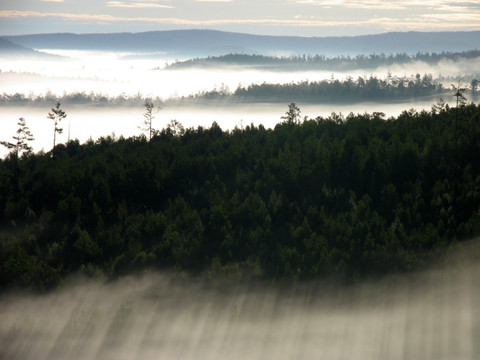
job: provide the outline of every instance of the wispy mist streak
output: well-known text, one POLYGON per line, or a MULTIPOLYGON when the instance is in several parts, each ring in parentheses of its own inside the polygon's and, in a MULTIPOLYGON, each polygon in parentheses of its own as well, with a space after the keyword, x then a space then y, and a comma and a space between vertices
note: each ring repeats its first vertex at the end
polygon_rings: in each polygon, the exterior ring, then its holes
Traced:
POLYGON ((158 274, 135 279, 126 279, 110 285, 86 284, 67 287, 49 295, 32 297, 17 295, 4 296, 0 302, 0 357, 8 359, 107 359, 318 359, 477 359, 480 354, 480 325, 478 307, 480 298, 479 265, 474 265, 447 271, 438 271, 402 278, 395 278, 354 286, 335 286, 324 283, 313 283, 297 285, 249 283, 233 285, 215 285, 206 281, 193 283, 158 274))

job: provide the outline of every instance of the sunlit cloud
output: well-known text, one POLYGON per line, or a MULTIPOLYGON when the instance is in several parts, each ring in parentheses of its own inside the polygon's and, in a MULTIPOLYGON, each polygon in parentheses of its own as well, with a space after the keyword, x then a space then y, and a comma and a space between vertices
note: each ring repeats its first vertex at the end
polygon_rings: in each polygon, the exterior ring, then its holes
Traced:
POLYGON ((197 2, 232 2, 235 0, 194 0, 197 2))
POLYGON ((108 7, 112 7, 133 8, 173 8, 172 6, 159 4, 150 2, 149 3, 145 2, 141 2, 127 3, 119 1, 110 1, 106 3, 108 7))
POLYGON ((398 2, 388 2, 380 0, 365 1, 363 0, 290 0, 293 2, 298 4, 302 4, 318 6, 326 8, 340 7, 349 8, 381 9, 390 10, 404 9, 405 7, 402 1, 398 2))
POLYGON ((474 13, 455 13, 453 14, 428 14, 422 15, 422 18, 429 19, 427 20, 432 20, 444 23, 445 22, 457 22, 462 21, 477 22, 477 24, 480 24, 480 13, 472 14, 474 13))
POLYGON ((453 8, 457 8, 480 9, 480 5, 478 2, 457 0, 403 0, 395 1, 373 0, 289 0, 292 2, 297 4, 312 5, 327 8, 340 7, 344 8, 365 9, 394 10, 405 10, 415 8, 434 9, 447 11, 453 8))
MULTIPOLYGON (((121 17, 103 14, 46 13, 31 11, 0 11, 0 18, 44 18, 51 17, 67 19, 72 21, 95 22, 104 24, 133 22, 181 26, 191 26, 206 27, 236 25, 256 25, 278 27, 328 28, 337 27, 347 28, 360 27, 372 27, 381 28, 386 31, 411 30, 422 30, 429 31, 457 29, 480 29, 480 13, 466 13, 444 14, 440 13, 428 14, 423 14, 405 18, 399 18, 390 16, 374 17, 367 19, 357 19, 325 20, 320 17, 304 16, 296 16, 285 19, 264 18, 256 19, 211 19, 203 20, 183 18, 135 17, 121 17)), ((118 2, 110 1, 114 4, 126 4, 123 2, 118 2)))
POLYGON ((51 2, 62 3, 65 1, 63 0, 40 0, 43 2, 51 2))

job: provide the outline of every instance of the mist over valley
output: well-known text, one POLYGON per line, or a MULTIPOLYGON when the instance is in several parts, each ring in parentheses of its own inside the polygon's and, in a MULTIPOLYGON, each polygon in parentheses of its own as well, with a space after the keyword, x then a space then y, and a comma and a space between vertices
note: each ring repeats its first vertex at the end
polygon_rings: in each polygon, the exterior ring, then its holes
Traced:
POLYGON ((480 105, 480 32, 393 32, 377 35, 342 37, 301 37, 265 36, 205 30, 133 33, 12 35, 0 38, 0 350, 0 359, 329 359, 477 359, 480 355, 479 266, 480 206, 480 105))
MULTIPOLYGON (((141 121, 145 99, 152 98, 156 106, 155 126, 162 130, 173 118, 187 127, 210 126, 215 120, 224 130, 251 123, 274 127, 284 113, 288 103, 295 102, 301 106, 304 117, 328 116, 333 112, 345 114, 381 111, 388 116, 396 116, 407 109, 428 110, 442 98, 449 104, 454 100, 449 90, 451 83, 461 83, 468 86, 472 80, 478 78, 478 57, 473 53, 448 53, 426 56, 433 61, 421 61, 422 56, 401 57, 402 61, 385 64, 382 58, 368 57, 363 62, 366 68, 359 68, 333 71, 322 68, 322 63, 311 68, 299 66, 292 71, 292 65, 286 68, 249 66, 249 61, 257 57, 247 57, 246 62, 232 66, 229 62, 218 63, 218 58, 205 58, 208 62, 215 60, 214 67, 194 66, 200 60, 194 60, 190 66, 178 68, 182 63, 172 57, 152 58, 145 54, 132 57, 133 52, 110 52, 95 50, 41 49, 46 53, 58 56, 50 58, 8 57, 0 60, 0 78, 3 96, 1 120, 6 131, 13 131, 19 117, 25 117, 37 135, 35 150, 48 150, 50 142, 46 114, 59 98, 69 115, 67 119, 69 128, 59 138, 61 142, 76 138, 83 141, 113 134, 126 137, 140 134, 137 127, 141 121), (445 89, 400 96, 394 95, 364 94, 348 98, 344 90, 332 89, 336 82, 376 80, 408 84, 416 81, 415 75, 430 76, 434 84, 443 85, 445 89), (325 88, 323 95, 311 88, 316 82, 325 88), (271 85, 283 91, 264 90, 271 85), (93 122, 97 127, 85 125, 93 122), (255 86, 260 92, 253 93, 255 86)), ((329 58, 335 63, 341 63, 343 58, 329 58)), ((302 57, 289 60, 304 62, 302 57)), ((265 61, 279 58, 260 58, 265 61)), ((6 155, 6 149, 2 149, 2 155, 6 155)))
POLYGON ((315 281, 297 284, 278 282, 239 281, 233 278, 226 283, 214 276, 187 279, 163 273, 150 273, 125 278, 106 284, 75 278, 60 289, 45 295, 11 294, 0 299, 0 356, 15 360, 66 358, 78 360, 114 358, 119 359, 245 359, 289 359, 296 358, 328 360, 405 359, 476 359, 480 353, 478 342, 480 318, 476 304, 480 301, 478 264, 466 262, 459 266, 456 260, 446 268, 441 267, 413 275, 387 278, 351 286, 338 285, 336 281, 315 281))

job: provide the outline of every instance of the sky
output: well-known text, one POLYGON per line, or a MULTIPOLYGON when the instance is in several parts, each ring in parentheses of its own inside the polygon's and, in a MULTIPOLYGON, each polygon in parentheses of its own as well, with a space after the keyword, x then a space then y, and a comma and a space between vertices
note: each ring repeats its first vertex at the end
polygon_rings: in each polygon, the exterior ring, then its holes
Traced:
POLYGON ((480 0, 395 0, 391 1, 375 0, 115 0, 0 0, 0 35, 8 35, 64 32, 87 33, 135 32, 182 29, 210 29, 268 35, 317 36, 350 36, 381 33, 395 31, 435 31, 480 30, 480 0))

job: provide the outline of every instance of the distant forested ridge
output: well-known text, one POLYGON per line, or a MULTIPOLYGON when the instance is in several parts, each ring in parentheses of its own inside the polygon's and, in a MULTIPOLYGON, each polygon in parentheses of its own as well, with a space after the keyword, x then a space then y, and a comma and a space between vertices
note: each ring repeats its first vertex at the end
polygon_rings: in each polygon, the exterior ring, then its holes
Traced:
POLYGON ((310 37, 288 36, 268 36, 237 33, 209 30, 194 29, 190 30, 157 31, 134 33, 82 34, 64 33, 15 35, 2 37, 5 39, 28 48, 39 49, 55 49, 117 51, 135 52, 157 54, 160 59, 168 55, 195 57, 200 56, 221 55, 231 53, 255 53, 271 55, 280 54, 316 54, 320 53, 330 56, 336 56, 340 54, 347 54, 352 55, 378 53, 402 53, 415 54, 420 51, 435 52, 448 51, 457 52, 480 48, 480 31, 408 32, 393 32, 381 34, 346 37, 310 37))
MULTIPOLYGON (((125 94, 121 94, 116 96, 110 96, 102 93, 88 92, 81 92, 63 93, 62 95, 58 95, 49 91, 44 94, 38 95, 19 93, 15 93, 11 94, 7 93, 0 94, 0 105, 23 106, 35 105, 36 106, 48 106, 58 100, 63 104, 66 105, 107 106, 138 106, 142 107, 146 99, 140 94, 129 96, 125 94)), ((153 99, 157 103, 161 103, 163 99, 157 98, 153 99)))
MULTIPOLYGON (((412 100, 435 97, 435 98, 446 97, 450 95, 450 90, 446 89, 441 83, 430 74, 417 74, 398 76, 389 75, 383 79, 373 75, 353 77, 349 76, 345 80, 333 79, 326 79, 318 81, 304 81, 281 84, 266 83, 245 85, 239 85, 233 92, 225 86, 211 90, 206 90, 192 95, 166 99, 156 98, 152 99, 155 103, 164 105, 195 104, 201 101, 228 101, 249 103, 254 102, 284 103, 289 101, 319 103, 351 103, 368 101, 373 102, 386 102, 412 100)), ((52 93, 47 93, 43 95, 27 95, 19 93, 11 94, 4 93, 0 95, 0 104, 17 106, 22 105, 47 105, 58 100, 63 104, 70 105, 121 106, 142 106, 145 100, 140 94, 134 96, 120 95, 114 97, 98 93, 75 92, 58 96, 52 93)), ((478 80, 473 79, 468 87, 469 96, 475 101, 478 97, 478 80)))
POLYGON ((211 56, 204 58, 198 58, 182 61, 177 61, 166 66, 165 69, 182 69, 196 67, 204 67, 211 68, 221 66, 234 66, 251 67, 260 69, 297 71, 316 70, 341 71, 363 69, 373 69, 386 66, 411 64, 417 62, 422 62, 428 64, 437 64, 442 61, 451 61, 470 60, 480 58, 480 50, 473 50, 469 51, 459 52, 423 53, 419 52, 414 55, 409 55, 405 53, 399 54, 385 54, 383 53, 366 55, 362 54, 351 57, 347 55, 328 57, 324 55, 311 55, 269 56, 254 54, 230 54, 219 56, 211 56))
POLYGON ((359 76, 356 80, 349 75, 345 80, 332 79, 317 81, 305 81, 282 84, 263 83, 240 86, 232 92, 225 88, 215 89, 179 99, 184 101, 199 100, 229 100, 249 102, 284 102, 289 100, 319 103, 350 103, 370 101, 393 101, 426 97, 447 95, 447 91, 441 84, 434 80, 431 74, 415 75, 398 77, 390 75, 383 79, 373 75, 366 77, 359 76))
POLYGON ((147 268, 168 269, 176 271, 251 274, 272 278, 314 278, 335 274, 354 279, 417 268, 432 258, 447 258, 449 250, 480 234, 480 106, 471 104, 452 108, 442 104, 434 106, 430 112, 405 111, 396 118, 385 119, 382 113, 341 116, 334 114, 327 118, 303 119, 299 108, 291 104, 281 123, 271 129, 253 125, 224 132, 215 122, 210 128, 183 129, 179 126, 169 126, 148 141, 145 136, 126 138, 107 137, 81 144, 76 140, 56 147, 54 153, 25 154, 17 159, 14 153, 0 161, 0 287, 19 286, 43 289, 54 287, 71 274, 81 272, 89 276, 112 278, 147 268))

